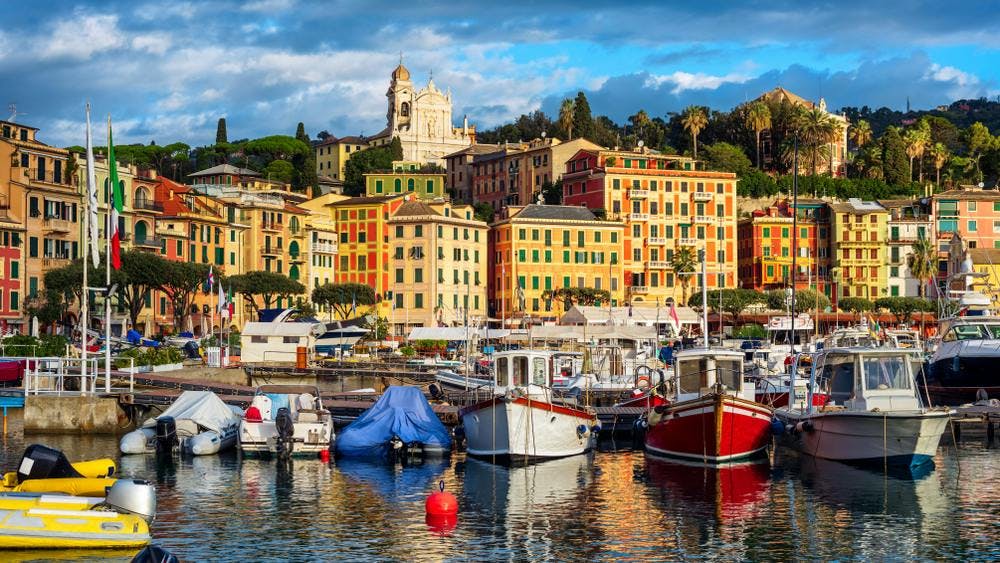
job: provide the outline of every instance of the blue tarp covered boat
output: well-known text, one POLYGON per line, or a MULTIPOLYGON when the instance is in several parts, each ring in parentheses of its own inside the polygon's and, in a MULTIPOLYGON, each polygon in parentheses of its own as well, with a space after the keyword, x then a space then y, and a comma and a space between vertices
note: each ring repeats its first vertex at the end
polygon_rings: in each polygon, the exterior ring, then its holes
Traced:
POLYGON ((421 454, 432 455, 447 454, 451 449, 451 436, 434 412, 421 390, 416 387, 390 386, 378 401, 338 435, 336 446, 338 455, 350 457, 388 458, 393 459, 421 454))

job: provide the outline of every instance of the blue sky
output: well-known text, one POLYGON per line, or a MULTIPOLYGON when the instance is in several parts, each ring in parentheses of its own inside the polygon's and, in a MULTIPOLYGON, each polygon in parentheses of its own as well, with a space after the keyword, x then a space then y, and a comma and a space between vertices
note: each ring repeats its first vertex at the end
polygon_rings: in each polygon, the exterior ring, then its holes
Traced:
POLYGON ((1000 96, 1000 12, 992 2, 952 4, 916 0, 900 4, 849 0, 824 4, 778 0, 751 3, 643 2, 592 3, 576 1, 478 3, 286 0, 114 2, 19 2, 6 6, 5 24, 0 30, 0 70, 8 103, 16 102, 20 121, 42 128, 40 139, 55 145, 83 144, 82 108, 89 99, 98 115, 113 114, 118 142, 183 141, 195 145, 213 142, 217 118, 226 116, 230 139, 292 133, 301 120, 311 135, 325 129, 337 136, 378 132, 385 124, 385 92, 400 51, 419 86, 432 74, 437 85, 453 91, 456 123, 465 115, 483 129, 537 109, 554 114, 561 99, 586 90, 594 112, 621 121, 640 108, 661 116, 695 103, 726 110, 780 84, 811 100, 823 96, 831 108, 866 105, 927 108, 963 97, 1000 96))

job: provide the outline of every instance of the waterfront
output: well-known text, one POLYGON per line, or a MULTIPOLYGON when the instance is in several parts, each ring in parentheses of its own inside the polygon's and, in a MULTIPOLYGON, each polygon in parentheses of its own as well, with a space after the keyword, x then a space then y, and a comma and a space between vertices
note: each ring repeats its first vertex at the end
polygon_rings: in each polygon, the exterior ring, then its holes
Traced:
MULTIPOLYGON (((802 458, 779 449, 770 465, 745 466, 716 472, 648 459, 640 452, 603 452, 518 468, 504 468, 456 455, 448 462, 401 469, 341 460, 329 467, 314 460, 296 460, 288 471, 271 462, 242 461, 234 454, 175 460, 174 465, 158 465, 150 455, 120 458, 120 473, 157 482, 159 511, 152 529, 155 540, 185 560, 597 560, 672 559, 699 557, 734 559, 809 559, 982 560, 1000 557, 1000 524, 996 521, 1000 452, 971 439, 957 447, 942 445, 936 458, 936 469, 918 480, 903 480, 834 463, 802 458), (445 534, 427 527, 422 503, 439 479, 459 498, 459 526, 445 534)), ((117 440, 109 436, 41 436, 25 441, 15 418, 1 451, 4 470, 15 468, 25 444, 39 441, 63 449, 71 459, 117 456, 117 440)), ((17 554, 26 560, 75 559, 107 560, 108 553, 17 554)))

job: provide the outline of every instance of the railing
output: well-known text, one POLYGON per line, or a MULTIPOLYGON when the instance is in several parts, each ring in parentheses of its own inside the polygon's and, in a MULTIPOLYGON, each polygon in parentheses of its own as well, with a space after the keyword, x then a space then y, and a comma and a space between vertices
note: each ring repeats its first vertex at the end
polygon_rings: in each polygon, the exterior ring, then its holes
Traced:
POLYGON ((666 244, 666 238, 662 237, 649 237, 647 242, 651 245, 662 245, 666 244))
POLYGON ((188 233, 186 233, 183 229, 175 228, 163 227, 157 226, 155 230, 156 234, 170 236, 186 238, 188 237, 188 233))
POLYGON ((312 244, 312 251, 316 253, 336 254, 338 251, 338 245, 334 243, 329 243, 317 242, 312 244))
POLYGON ((632 221, 648 221, 649 215, 645 213, 630 213, 628 218, 632 221))
POLYGON ((649 261, 648 265, 650 269, 668 269, 671 267, 669 262, 663 261, 649 261))
POLYGON ((630 286, 629 289, 630 293, 635 294, 644 294, 648 293, 648 286, 630 286))
POLYGON ((713 192, 695 192, 692 194, 694 200, 700 202, 711 201, 713 197, 713 192))
POLYGON ((154 201, 151 201, 147 199, 135 199, 132 204, 133 209, 163 212, 163 205, 154 201))
POLYGON ((677 244, 680 246, 697 246, 697 239, 689 237, 677 238, 677 244))
POLYGON ((275 256, 281 254, 281 249, 274 247, 276 248, 269 247, 265 247, 262 252, 262 254, 275 256))
POLYGON ((282 231, 282 225, 277 223, 269 222, 261 222, 261 229, 267 231, 273 231, 278 232, 282 231))
POLYGON ((693 219, 694 223, 710 223, 713 221, 713 217, 709 216, 701 215, 695 215, 693 219))
POLYGON ((70 221, 58 218, 46 218, 43 223, 43 228, 53 232, 69 232, 71 229, 70 221))
MULTIPOLYGON (((98 394, 98 381, 103 378, 103 392, 107 393, 111 391, 111 378, 103 367, 103 358, 93 357, 87 359, 87 376, 83 377, 82 370, 84 362, 81 358, 59 357, 46 357, 42 358, 14 358, 28 360, 24 376, 24 385, 25 395, 53 394, 58 395, 70 394, 75 395, 98 394)), ((134 392, 134 359, 129 357, 129 392, 134 392)))
POLYGON ((640 189, 634 188, 629 190, 629 194, 630 198, 635 199, 644 199, 648 198, 649 191, 645 189, 640 189))
POLYGON ((43 267, 61 267, 69 263, 70 259, 68 255, 64 257, 56 256, 49 256, 43 257, 42 263, 43 267))
POLYGON ((162 248, 163 242, 166 240, 162 238, 157 238, 145 238, 141 240, 137 240, 133 243, 137 246, 140 246, 152 248, 162 248))
POLYGON ((246 205, 255 205, 279 208, 283 208, 284 204, 283 200, 280 196, 246 193, 244 192, 240 194, 240 203, 246 205))

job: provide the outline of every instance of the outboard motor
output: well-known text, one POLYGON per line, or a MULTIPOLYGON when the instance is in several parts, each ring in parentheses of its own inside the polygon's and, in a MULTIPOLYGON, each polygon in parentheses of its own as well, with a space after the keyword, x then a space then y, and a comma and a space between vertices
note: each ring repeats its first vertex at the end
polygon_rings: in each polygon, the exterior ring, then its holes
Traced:
POLYGON ((150 523, 155 519, 156 511, 155 487, 146 480, 120 479, 107 489, 105 501, 106 505, 118 511, 137 515, 150 523))
POLYGON ((294 423, 291 416, 290 411, 287 407, 280 407, 275 416, 275 425, 277 433, 276 449, 279 458, 284 459, 290 458, 293 452, 294 423))
POLYGON ((465 430, 464 425, 459 425, 454 427, 452 433, 455 444, 456 450, 461 451, 465 449, 466 434, 465 430))
POLYGON ((444 400, 445 396, 444 394, 437 384, 431 383, 428 388, 432 399, 435 400, 444 400))
POLYGON ((61 451, 39 444, 34 444, 26 448, 17 471, 18 481, 21 482, 31 479, 60 478, 78 478, 83 476, 74 469, 69 461, 61 451))
POLYGON ((390 463, 394 464, 401 461, 405 462, 407 454, 406 452, 407 446, 399 436, 395 435, 387 442, 388 451, 387 452, 390 463))
POLYGON ((155 430, 155 446, 157 454, 168 454, 172 453, 174 448, 180 444, 177 435, 176 422, 174 418, 170 416, 162 416, 156 419, 155 430))

